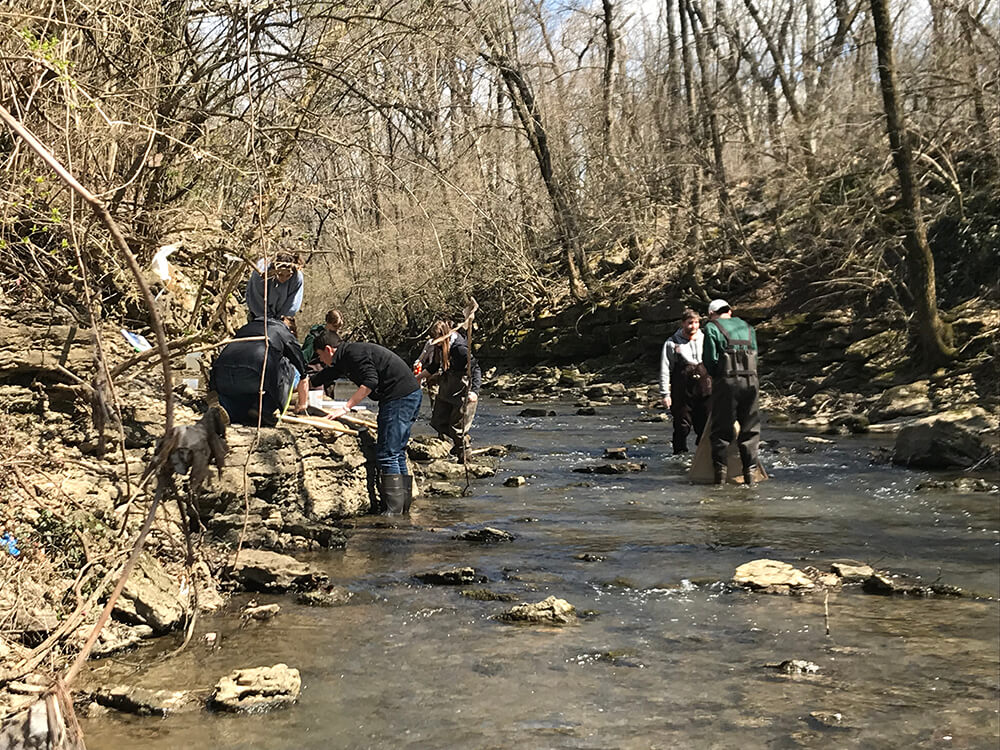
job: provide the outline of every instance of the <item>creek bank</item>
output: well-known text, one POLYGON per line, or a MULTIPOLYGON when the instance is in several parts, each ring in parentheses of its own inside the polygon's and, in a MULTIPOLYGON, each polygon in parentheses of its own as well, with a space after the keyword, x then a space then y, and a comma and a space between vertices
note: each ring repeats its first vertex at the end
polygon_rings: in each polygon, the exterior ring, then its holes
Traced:
MULTIPOLYGON (((760 346, 761 406, 772 424, 795 426, 827 434, 898 432, 919 417, 951 423, 950 413, 980 408, 985 425, 970 418, 962 425, 970 434, 945 434, 940 438, 948 447, 944 452, 932 447, 915 454, 912 435, 901 439, 897 463, 914 466, 967 468, 987 459, 981 468, 996 467, 1000 397, 996 387, 997 331, 1000 327, 1000 309, 989 301, 977 297, 942 313, 953 328, 958 356, 953 366, 921 377, 908 364, 906 320, 883 315, 867 318, 848 308, 784 314, 771 304, 732 298, 737 313, 756 326, 760 346)), ((666 413, 659 412, 659 355, 664 340, 676 330, 683 303, 658 299, 620 299, 613 302, 572 306, 540 317, 519 329, 485 339, 481 353, 484 360, 501 362, 510 369, 493 375, 486 394, 509 402, 574 401, 578 415, 596 415, 602 405, 632 403, 652 409, 638 418, 647 421, 667 421, 666 413)), ((521 415, 537 419, 552 410, 529 406, 521 415)), ((926 444, 925 430, 922 426, 919 441, 926 444)))

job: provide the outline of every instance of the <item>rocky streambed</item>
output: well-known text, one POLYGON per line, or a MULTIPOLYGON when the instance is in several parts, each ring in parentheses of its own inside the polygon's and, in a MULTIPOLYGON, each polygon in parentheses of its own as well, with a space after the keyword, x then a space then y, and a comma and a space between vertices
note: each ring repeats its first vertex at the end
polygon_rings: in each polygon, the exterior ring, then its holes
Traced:
POLYGON ((1000 517, 995 484, 954 485, 954 476, 872 462, 886 442, 881 436, 825 436, 770 427, 764 459, 773 478, 755 490, 706 488, 685 482, 685 462, 666 457, 670 425, 642 422, 635 406, 606 405, 594 416, 578 416, 573 402, 546 402, 547 417, 519 417, 523 407, 492 400, 481 406, 480 440, 510 446, 493 476, 476 479, 469 495, 421 497, 407 523, 357 518, 348 524, 346 547, 297 554, 325 578, 316 595, 331 594, 323 607, 297 593, 258 592, 252 606, 279 605, 277 614, 261 619, 245 615, 248 594, 236 594, 223 610, 204 618, 186 651, 161 663, 147 650, 93 663, 92 681, 153 691, 188 691, 196 700, 162 720, 115 713, 85 719, 90 748, 115 747, 141 736, 144 746, 313 747, 394 744, 416 747, 504 745, 650 747, 657 744, 696 747, 748 745, 889 747, 956 737, 971 747, 990 746, 997 734, 997 600, 1000 517), (267 714, 234 716, 206 711, 221 677, 238 670, 283 664, 298 671, 302 689, 297 701, 267 714), (581 475, 572 469, 606 463, 605 450, 622 448, 645 472, 581 475), (505 486, 510 476, 524 477, 524 484, 505 486))

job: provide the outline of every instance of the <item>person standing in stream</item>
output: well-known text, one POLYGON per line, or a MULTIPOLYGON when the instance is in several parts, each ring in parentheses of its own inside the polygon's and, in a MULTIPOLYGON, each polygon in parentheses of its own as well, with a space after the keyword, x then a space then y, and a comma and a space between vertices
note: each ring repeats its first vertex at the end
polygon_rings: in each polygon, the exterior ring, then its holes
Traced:
POLYGON ((379 471, 378 485, 382 505, 378 512, 384 515, 408 514, 412 498, 412 480, 408 472, 406 451, 413 423, 416 419, 422 400, 422 390, 410 368, 402 359, 385 347, 368 342, 343 342, 337 332, 323 331, 314 340, 314 350, 324 366, 319 372, 309 376, 311 384, 326 386, 343 376, 358 386, 343 408, 331 412, 327 417, 336 419, 348 413, 366 397, 379 402, 377 418, 376 459, 379 471))
POLYGON ((727 468, 727 450, 734 437, 734 421, 739 423, 738 443, 745 486, 751 486, 755 483, 754 472, 757 465, 760 434, 760 420, 758 404, 759 386, 757 367, 758 346, 754 328, 740 318, 732 316, 731 308, 725 300, 715 299, 709 305, 710 322, 705 326, 704 364, 712 378, 711 422, 710 433, 714 478, 716 486, 725 484, 727 468))
POLYGON ((680 328, 665 342, 662 350, 660 384, 664 407, 670 409, 673 419, 673 436, 672 445, 674 455, 688 452, 687 439, 693 427, 698 444, 706 424, 712 381, 702 361, 704 341, 704 334, 700 329, 700 315, 690 308, 683 311, 680 328))

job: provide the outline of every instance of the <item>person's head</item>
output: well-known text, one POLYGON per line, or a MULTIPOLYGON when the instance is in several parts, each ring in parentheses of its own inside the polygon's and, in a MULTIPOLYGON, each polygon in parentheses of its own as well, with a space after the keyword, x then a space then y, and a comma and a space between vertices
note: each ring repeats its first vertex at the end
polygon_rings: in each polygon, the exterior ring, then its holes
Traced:
POLYGON ((700 315, 694 310, 689 308, 684 310, 681 319, 681 327, 685 334, 689 339, 700 329, 700 315))
POLYGON ((270 267, 270 271, 279 283, 286 283, 296 272, 299 264, 299 260, 295 254, 285 251, 276 253, 270 267))
POLYGON ((722 299, 715 299, 710 302, 708 309, 710 320, 714 320, 717 318, 727 318, 731 317, 731 309, 728 303, 722 299))
POLYGON ((329 366, 337 349, 341 344, 341 337, 335 331, 325 330, 314 338, 314 351, 324 365, 329 366))
POLYGON ((432 339, 436 339, 440 338, 446 334, 449 333, 452 327, 449 321, 443 320, 437 320, 430 326, 430 336, 432 339))
POLYGON ((325 320, 325 326, 327 330, 337 333, 341 330, 344 324, 344 320, 342 315, 337 309, 331 309, 326 313, 325 320))

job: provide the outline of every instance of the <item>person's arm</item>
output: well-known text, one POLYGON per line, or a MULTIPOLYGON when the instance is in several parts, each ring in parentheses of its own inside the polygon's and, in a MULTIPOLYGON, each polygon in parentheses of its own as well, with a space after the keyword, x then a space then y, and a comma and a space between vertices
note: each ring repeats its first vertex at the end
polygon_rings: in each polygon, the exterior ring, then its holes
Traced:
POLYGON ((302 414, 307 412, 308 408, 309 390, 310 381, 308 377, 301 377, 296 389, 297 396, 296 413, 302 414))
POLYGON ((672 361, 673 344, 669 339, 664 343, 661 354, 660 375, 660 388, 663 405, 667 408, 671 407, 670 377, 672 361))
POLYGON ((703 353, 703 362, 710 375, 715 376, 722 349, 720 338, 721 335, 716 324, 713 322, 707 325, 705 331, 705 337, 703 353))
POLYGON ((327 419, 337 419, 347 414, 365 398, 372 393, 372 389, 365 385, 360 385, 348 400, 344 407, 334 410, 327 415, 327 419))
POLYGON ((251 314, 255 318, 264 318, 264 285, 263 278, 255 269, 251 274, 247 283, 245 296, 247 306, 251 314))
POLYGON ((286 317, 293 318, 301 308, 303 302, 304 284, 302 272, 297 269, 295 273, 288 281, 289 287, 288 295, 280 315, 286 317))

